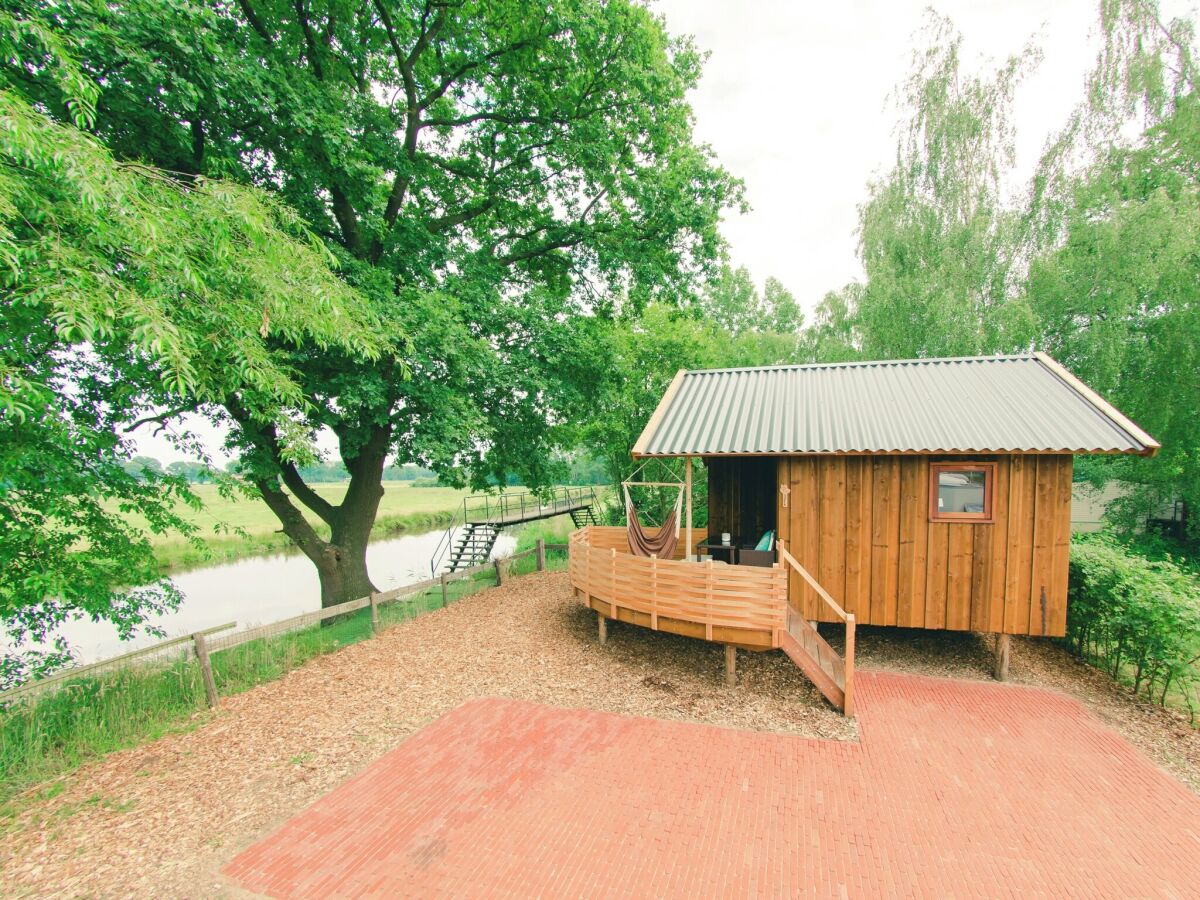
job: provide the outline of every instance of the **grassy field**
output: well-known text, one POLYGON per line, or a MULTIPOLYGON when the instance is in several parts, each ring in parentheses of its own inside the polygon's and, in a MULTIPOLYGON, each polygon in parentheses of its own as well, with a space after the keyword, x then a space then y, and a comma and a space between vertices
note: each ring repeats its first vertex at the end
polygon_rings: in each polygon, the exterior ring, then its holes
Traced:
MULTIPOLYGON (((263 502, 256 499, 239 498, 232 500, 220 495, 214 485, 195 485, 193 489, 205 504, 201 511, 185 510, 185 516, 199 527, 199 543, 174 536, 154 538, 156 553, 164 571, 177 571, 234 559, 293 549, 291 543, 279 530, 279 523, 263 502)), ((414 487, 408 482, 387 482, 374 532, 375 538, 416 531, 424 531, 447 526, 468 492, 446 487, 414 487)), ((314 485, 314 489, 327 500, 340 503, 347 485, 343 482, 314 485)), ((307 516, 326 536, 329 531, 313 514, 307 516)))
MULTIPOLYGON (((16 701, 7 710, 0 706, 0 833, 19 811, 20 802, 13 803, 14 795, 52 779, 106 753, 152 740, 166 733, 189 729, 207 721, 204 689, 196 662, 180 659, 166 666, 133 666, 83 675, 66 686, 27 703, 16 701)), ((214 653, 211 658, 217 687, 222 696, 238 693, 286 674, 312 658, 371 637, 370 612, 365 609, 328 624, 265 638, 214 653)), ((441 588, 436 588, 379 609, 383 628, 442 607, 441 588)), ((564 543, 571 526, 566 516, 530 525, 518 530, 518 552, 533 547, 539 537, 550 543, 564 543)), ((495 584, 491 572, 451 580, 447 597, 451 603, 495 584)), ((520 576, 537 568, 531 556, 511 565, 509 576, 520 576)), ((566 566, 565 552, 548 553, 547 568, 566 566)))

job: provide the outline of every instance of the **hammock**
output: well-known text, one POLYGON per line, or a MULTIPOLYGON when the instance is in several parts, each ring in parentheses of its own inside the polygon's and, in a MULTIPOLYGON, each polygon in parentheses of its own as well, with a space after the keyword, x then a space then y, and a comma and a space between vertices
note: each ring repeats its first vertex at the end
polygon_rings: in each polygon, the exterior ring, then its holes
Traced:
POLYGON ((626 482, 622 484, 624 494, 628 527, 628 542, 633 555, 645 557, 655 556, 668 559, 674 555, 679 537, 679 520, 683 495, 682 485, 674 507, 668 515, 655 536, 651 537, 641 525, 626 482))

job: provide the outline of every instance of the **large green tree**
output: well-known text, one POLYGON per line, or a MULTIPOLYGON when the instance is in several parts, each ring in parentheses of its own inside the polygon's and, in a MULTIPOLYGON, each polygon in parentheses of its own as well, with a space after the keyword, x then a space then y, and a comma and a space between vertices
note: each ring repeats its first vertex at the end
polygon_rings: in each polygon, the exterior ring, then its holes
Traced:
MULTIPOLYGON (((1029 214, 1029 244, 1034 250, 1026 292, 1040 320, 1041 344, 1162 442, 1162 450, 1154 459, 1095 460, 1084 467, 1096 482, 1116 478, 1138 488, 1117 502, 1117 519, 1132 525, 1166 502, 1182 499, 1193 510, 1200 501, 1200 422, 1196 415, 1200 389, 1200 100, 1196 94, 1195 39, 1190 20, 1164 21, 1155 3, 1107 0, 1099 8, 1103 49, 1088 82, 1087 97, 1049 148, 1035 180, 1029 214), (1134 142, 1128 139, 1129 124, 1147 125, 1134 142)), ((1193 537, 1200 526, 1192 515, 1193 537)))
MULTIPOLYGON (((350 354, 377 355, 389 344, 362 298, 332 272, 330 254, 285 207, 252 187, 174 176, 139 164, 122 164, 80 127, 91 124, 96 88, 72 58, 70 42, 45 24, 0 7, 0 523, 0 620, 18 649, 26 639, 50 643, 53 650, 40 664, 61 663, 69 649, 53 637, 56 626, 79 615, 111 621, 124 635, 179 598, 169 584, 160 583, 146 532, 130 525, 124 514, 137 510, 152 532, 189 531, 176 507, 193 500, 182 477, 164 474, 158 465, 134 465, 128 432, 156 410, 241 395, 250 421, 272 421, 305 402, 296 368, 276 353, 278 347, 323 346, 350 354)), ((24 676, 33 655, 15 652, 0 660, 0 685, 24 676)), ((304 456, 303 435, 288 434, 281 445, 289 455, 304 456)))
POLYGON ((446 479, 478 485, 514 474, 530 485, 545 484, 562 423, 585 402, 599 362, 577 351, 580 314, 609 315, 616 295, 636 306, 657 298, 685 296, 719 252, 719 211, 737 198, 737 186, 694 139, 686 94, 700 75, 701 58, 689 41, 669 38, 661 20, 637 2, 480 0, 143 0, 106 6, 71 0, 43 4, 47 15, 79 41, 88 70, 102 85, 96 131, 121 158, 141 158, 175 171, 232 177, 273 190, 328 242, 349 282, 371 297, 379 316, 410 334, 409 350, 375 359, 318 346, 277 348, 280 360, 300 373, 304 402, 278 423, 257 422, 239 394, 200 409, 229 426, 247 474, 288 535, 318 568, 325 605, 371 591, 364 553, 382 493, 381 475, 389 456, 433 467, 446 479), (333 504, 311 490, 286 454, 279 434, 283 423, 309 432, 331 429, 351 480, 342 503, 333 504), (305 508, 331 527, 324 540, 302 514, 305 508))

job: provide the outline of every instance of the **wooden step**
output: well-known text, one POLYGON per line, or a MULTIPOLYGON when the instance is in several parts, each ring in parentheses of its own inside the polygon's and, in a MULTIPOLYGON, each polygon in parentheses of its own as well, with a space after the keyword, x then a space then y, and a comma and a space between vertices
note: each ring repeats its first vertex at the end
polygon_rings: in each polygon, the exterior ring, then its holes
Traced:
POLYGON ((837 708, 845 710, 845 680, 844 663, 840 657, 821 636, 815 627, 789 607, 787 619, 787 629, 780 634, 780 647, 827 699, 837 708))

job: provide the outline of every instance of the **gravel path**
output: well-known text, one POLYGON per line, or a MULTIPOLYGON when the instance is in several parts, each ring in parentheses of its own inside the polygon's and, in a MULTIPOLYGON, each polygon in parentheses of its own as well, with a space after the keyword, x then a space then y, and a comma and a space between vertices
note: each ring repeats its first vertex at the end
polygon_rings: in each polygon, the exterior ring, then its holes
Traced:
MULTIPOLYGON (((739 685, 724 687, 722 647, 619 624, 610 627, 607 647, 597 645, 595 616, 572 599, 566 574, 562 572, 527 576, 396 627, 373 639, 314 660, 284 678, 223 701, 218 712, 197 714, 195 728, 112 756, 62 779, 53 799, 18 798, 22 811, 0 837, 0 891, 16 896, 210 896, 231 891, 215 873, 232 855, 429 722, 470 698, 493 695, 614 712, 836 739, 856 739, 856 728, 831 709, 782 653, 739 654, 739 685)), ((1014 641, 1013 678, 1059 688, 1080 698, 1157 761, 1200 791, 1200 734, 1178 719, 1127 696, 1047 642, 1014 641)), ((976 678, 988 677, 989 656, 983 640, 971 635, 862 629, 858 647, 858 666, 976 678)))

